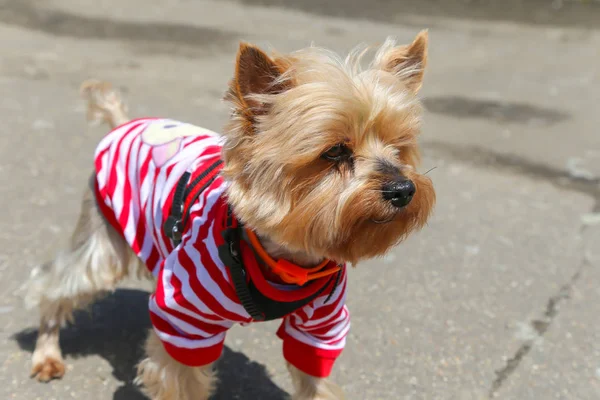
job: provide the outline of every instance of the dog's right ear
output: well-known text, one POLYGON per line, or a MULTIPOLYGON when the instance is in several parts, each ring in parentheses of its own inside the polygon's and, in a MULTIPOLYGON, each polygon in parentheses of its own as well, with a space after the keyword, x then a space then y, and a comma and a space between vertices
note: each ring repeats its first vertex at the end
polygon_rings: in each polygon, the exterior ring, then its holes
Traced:
POLYGON ((424 72, 427 62, 428 34, 428 30, 424 30, 419 33, 411 44, 402 46, 395 46, 392 40, 388 39, 377 55, 375 62, 376 66, 395 75, 399 79, 404 82, 407 88, 414 93, 418 92, 422 85, 424 72))
POLYGON ((234 97, 238 106, 243 109, 244 113, 254 116, 263 114, 267 112, 267 107, 265 103, 260 100, 260 95, 271 95, 283 92, 286 88, 286 84, 280 79, 283 72, 276 62, 261 50, 255 46, 245 43, 241 43, 238 51, 234 78, 231 84, 230 95, 234 97))

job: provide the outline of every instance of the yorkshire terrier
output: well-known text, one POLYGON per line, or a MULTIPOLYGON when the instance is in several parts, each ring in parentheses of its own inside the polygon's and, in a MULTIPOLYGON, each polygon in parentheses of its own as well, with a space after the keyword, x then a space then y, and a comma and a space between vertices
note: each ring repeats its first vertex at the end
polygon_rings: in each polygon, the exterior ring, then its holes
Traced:
POLYGON ((368 67, 360 67, 366 51, 353 51, 345 60, 326 50, 312 47, 287 55, 268 55, 253 45, 241 44, 226 99, 232 106, 231 117, 222 135, 188 124, 161 118, 130 119, 119 96, 107 82, 89 81, 81 89, 88 102, 90 119, 106 121, 112 129, 102 140, 95 151, 95 168, 83 198, 82 209, 69 246, 53 260, 35 269, 28 283, 27 303, 41 310, 41 322, 33 359, 32 375, 42 382, 63 376, 66 370, 59 345, 59 328, 73 317, 71 313, 113 289, 130 272, 154 277, 157 286, 148 303, 152 326, 146 346, 146 358, 139 364, 137 381, 150 398, 157 400, 207 399, 216 387, 213 365, 221 354, 227 330, 233 325, 282 318, 279 335, 295 389, 294 400, 343 399, 342 390, 326 379, 343 348, 350 324, 345 301, 347 264, 382 255, 426 223, 436 200, 431 179, 418 172, 421 107, 418 99, 427 59, 428 32, 422 31, 410 45, 397 46, 390 38, 379 48, 368 67))

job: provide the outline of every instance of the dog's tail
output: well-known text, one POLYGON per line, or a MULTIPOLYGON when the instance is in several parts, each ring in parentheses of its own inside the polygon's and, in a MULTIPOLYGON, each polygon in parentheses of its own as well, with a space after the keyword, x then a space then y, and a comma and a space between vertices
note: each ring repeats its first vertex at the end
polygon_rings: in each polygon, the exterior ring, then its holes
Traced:
POLYGON ((130 120, 127 114, 127 108, 118 91, 114 89, 109 82, 94 80, 88 80, 83 82, 80 88, 81 95, 87 103, 87 118, 89 122, 93 124, 106 123, 112 128, 122 125, 130 120))

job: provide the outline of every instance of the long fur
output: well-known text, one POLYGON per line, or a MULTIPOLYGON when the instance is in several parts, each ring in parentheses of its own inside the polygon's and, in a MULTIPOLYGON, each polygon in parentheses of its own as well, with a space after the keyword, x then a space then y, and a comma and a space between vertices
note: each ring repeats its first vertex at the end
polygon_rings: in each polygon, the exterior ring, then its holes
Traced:
MULTIPOLYGON (((242 44, 238 54, 235 74, 226 97, 232 105, 231 119, 224 132, 224 176, 229 182, 227 196, 236 216, 257 232, 271 255, 310 265, 324 258, 355 263, 363 259, 381 255, 426 223, 435 203, 435 192, 429 178, 417 172, 419 157, 417 139, 420 130, 421 108, 416 95, 421 85, 427 57, 427 34, 421 32, 410 46, 398 46, 390 39, 381 47, 367 68, 360 67, 366 51, 358 49, 344 60, 328 50, 311 48, 288 55, 270 57, 254 46, 242 44), (405 208, 397 209, 382 197, 382 186, 398 176, 412 181, 416 187, 416 194, 405 208), (351 158, 343 163, 333 163, 320 155, 341 142, 351 151, 351 158)), ((99 296, 114 289, 120 280, 132 273, 151 277, 124 240, 103 218, 96 205, 92 188, 85 190, 80 217, 69 246, 52 261, 34 270, 27 285, 26 301, 29 307, 38 307, 41 313, 39 336, 33 356, 32 374, 42 381, 63 377, 65 368, 59 345, 60 326, 71 319, 73 310, 84 307, 99 296)), ((139 364, 137 381, 153 400, 178 400, 207 399, 214 390, 216 382, 212 366, 187 367, 171 358, 152 330, 146 344, 146 358, 139 364)), ((112 128, 129 120, 123 101, 107 82, 86 81, 81 90, 88 103, 88 120, 105 122, 112 128)), ((310 376, 288 364, 295 390, 294 400, 343 400, 342 390, 328 380, 310 376)))
POLYGON ((416 94, 421 85, 426 59, 427 34, 423 32, 408 46, 397 46, 389 39, 379 51, 367 69, 360 68, 364 52, 358 51, 344 60, 328 50, 313 47, 288 55, 277 55, 271 58, 254 48, 242 47, 238 56, 238 67, 226 99, 232 104, 232 117, 225 130, 224 175, 230 182, 227 195, 239 218, 258 232, 291 250, 304 252, 318 257, 353 262, 382 255, 413 232, 425 224, 435 204, 435 194, 430 178, 416 172, 420 158, 417 140, 420 131, 421 107, 416 94), (390 177, 378 168, 383 161, 415 183, 417 190, 411 204, 399 213, 381 197, 381 187, 390 177), (339 143, 345 143, 353 150, 354 162, 351 168, 338 168, 320 157, 326 150, 339 143), (248 88, 246 74, 271 77, 271 83, 256 82, 248 88), (392 224, 374 224, 371 220, 386 220, 397 214, 392 224), (252 58, 260 61, 250 62, 245 58, 252 58))
POLYGON ((83 198, 80 217, 68 247, 59 253, 54 260, 34 269, 27 284, 26 305, 30 308, 38 307, 41 314, 39 333, 33 356, 32 374, 43 382, 64 375, 65 369, 59 345, 59 336, 60 328, 66 321, 72 321, 72 310, 85 307, 100 296, 114 289, 118 283, 131 272, 136 272, 141 276, 147 274, 147 269, 143 266, 127 244, 111 226, 107 224, 97 209, 92 189, 87 187, 83 198))
POLYGON ((214 391, 216 382, 215 373, 211 365, 200 367, 189 367, 179 363, 168 355, 155 332, 151 329, 146 345, 147 358, 138 365, 138 375, 135 382, 142 385, 145 393, 153 400, 207 400, 214 391))

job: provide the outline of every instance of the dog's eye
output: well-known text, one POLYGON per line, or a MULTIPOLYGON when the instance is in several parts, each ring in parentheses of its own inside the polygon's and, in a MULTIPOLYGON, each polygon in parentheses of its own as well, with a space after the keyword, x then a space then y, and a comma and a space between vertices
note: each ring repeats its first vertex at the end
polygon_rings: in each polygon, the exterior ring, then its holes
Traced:
POLYGON ((343 159, 348 158, 351 154, 350 150, 343 144, 337 144, 329 149, 324 154, 323 152, 323 157, 329 160, 335 161, 339 161, 343 159))

